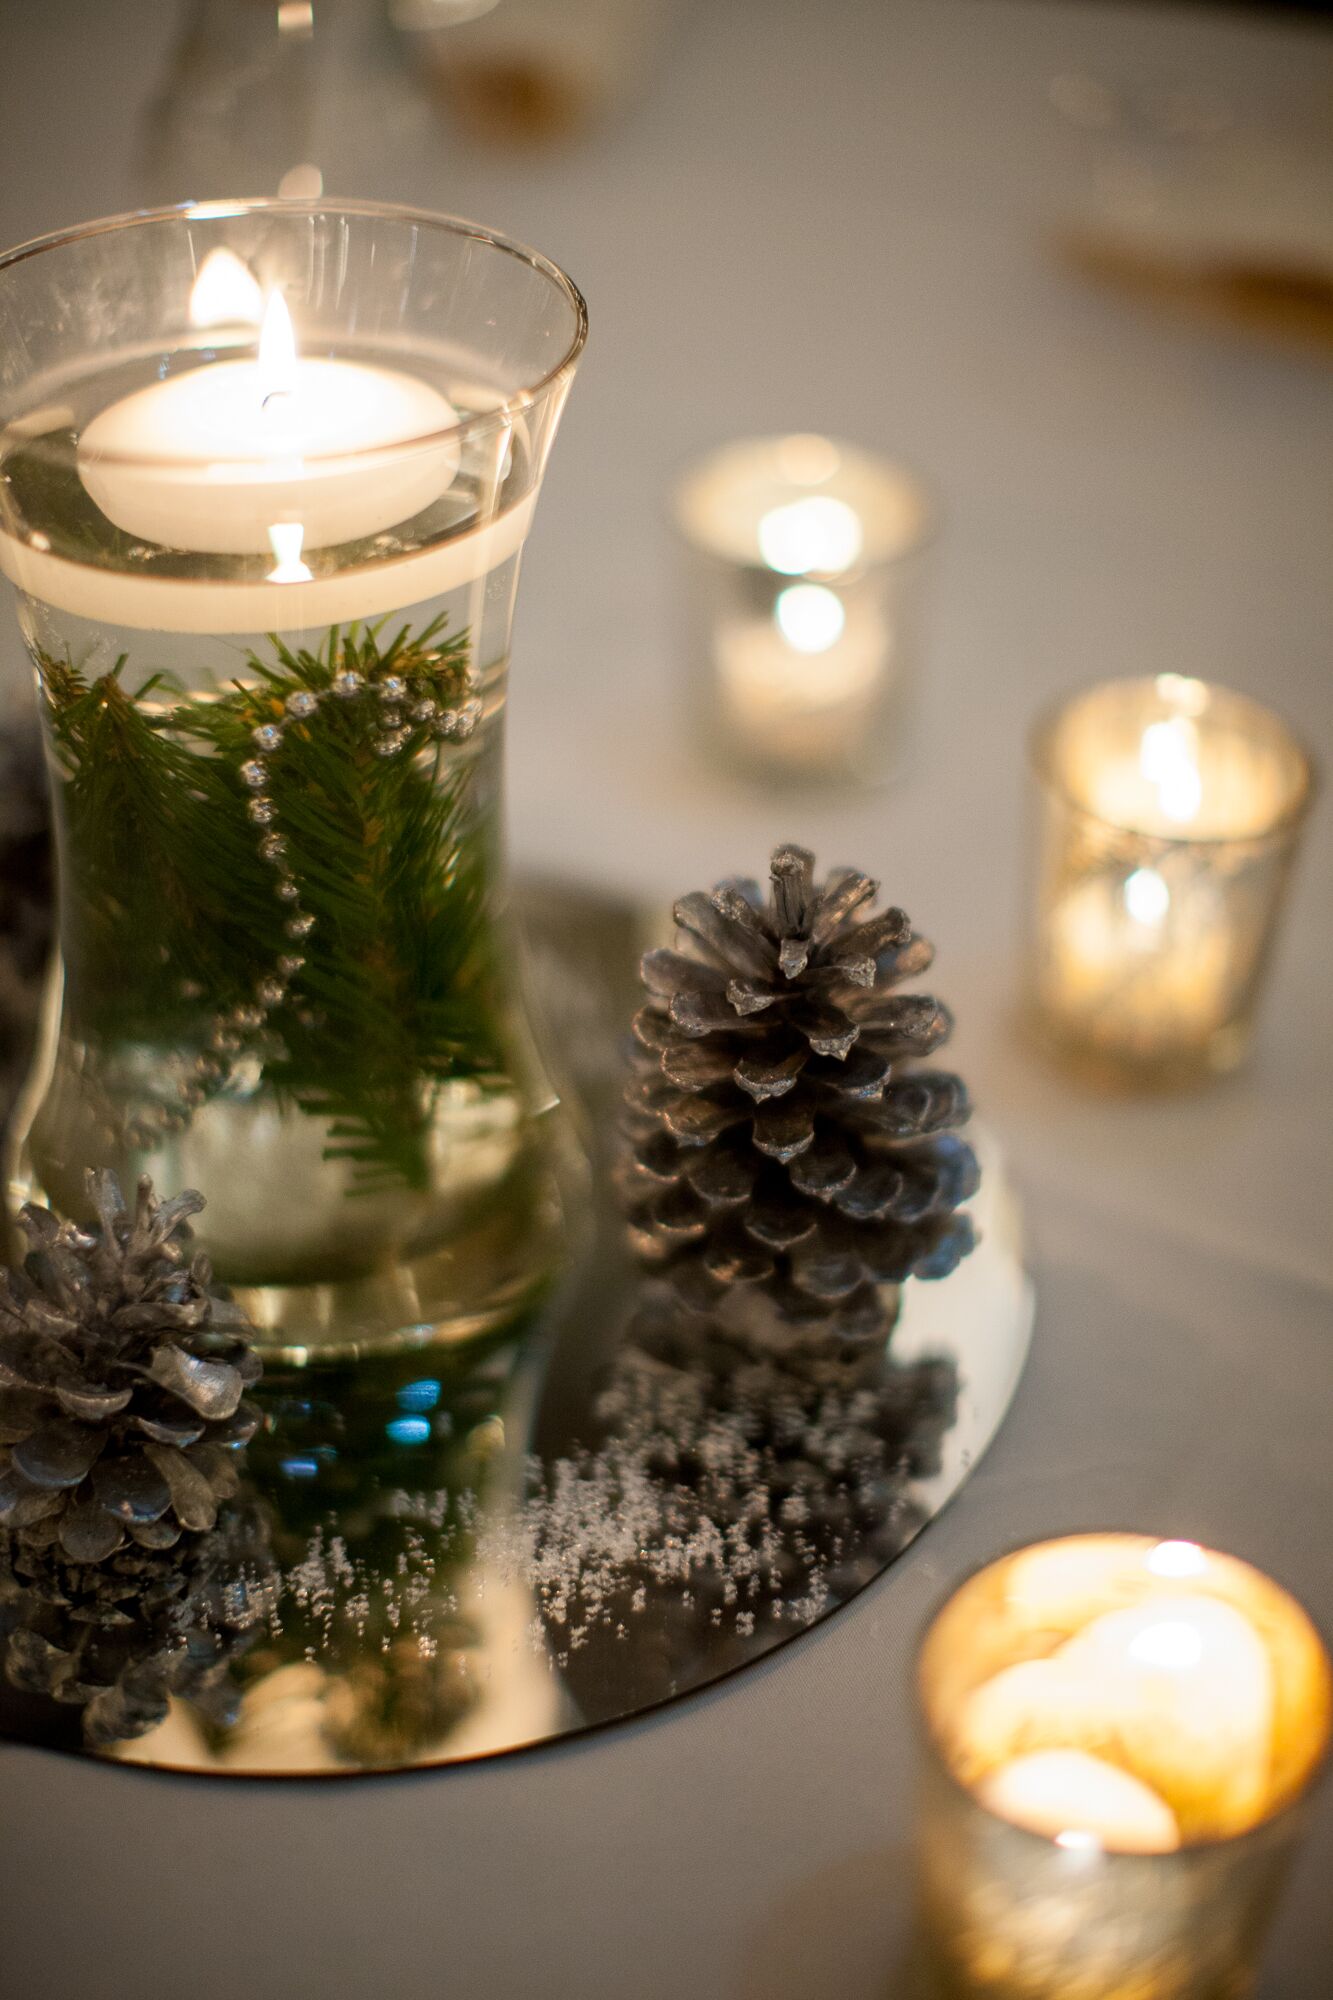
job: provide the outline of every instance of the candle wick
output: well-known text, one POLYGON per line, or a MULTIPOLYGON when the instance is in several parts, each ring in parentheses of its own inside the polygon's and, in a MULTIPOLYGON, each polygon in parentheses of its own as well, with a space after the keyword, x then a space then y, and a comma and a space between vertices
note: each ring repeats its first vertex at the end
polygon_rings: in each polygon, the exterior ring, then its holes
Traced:
POLYGON ((261 411, 267 411, 270 403, 288 398, 292 392, 288 389, 281 386, 266 393, 261 400, 261 411))

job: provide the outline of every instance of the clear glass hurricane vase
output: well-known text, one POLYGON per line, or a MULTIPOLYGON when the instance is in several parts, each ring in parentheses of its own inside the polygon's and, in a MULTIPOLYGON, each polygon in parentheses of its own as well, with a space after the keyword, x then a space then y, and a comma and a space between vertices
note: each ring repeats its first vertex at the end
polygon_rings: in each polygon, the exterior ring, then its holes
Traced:
POLYGON ((587 326, 580 294, 551 263, 468 223, 365 204, 258 202, 199 206, 96 223, 0 259, 0 551, 36 671, 49 762, 60 880, 59 939, 41 1049, 8 1142, 10 1206, 35 1197, 82 1216, 88 1166, 205 1193, 200 1239, 267 1339, 296 1357, 483 1333, 525 1308, 559 1263, 568 1138, 527 1029, 506 908, 500 766, 511 624, 522 545, 587 326))

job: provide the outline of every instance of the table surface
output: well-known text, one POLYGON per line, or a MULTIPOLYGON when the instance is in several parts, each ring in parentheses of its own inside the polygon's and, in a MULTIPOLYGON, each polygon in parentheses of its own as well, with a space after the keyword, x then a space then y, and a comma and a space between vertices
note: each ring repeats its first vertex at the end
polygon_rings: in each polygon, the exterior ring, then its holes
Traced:
MULTIPOLYGON (((1329 806, 1317 813, 1290 906, 1255 1061, 1244 1075, 1197 1097, 1151 1102, 1086 1097, 1025 1049, 1012 1024, 1020 911, 1024 735, 1036 709, 1072 682, 1165 668, 1217 677, 1279 705, 1327 759, 1333 734, 1332 398, 1326 359, 1173 319, 1083 284, 1051 256, 1051 230, 1087 208, 1119 142, 1077 129, 1051 109, 1051 79, 1072 73, 1221 94, 1262 153, 1327 116, 1331 42, 1308 24, 1228 13, 941 0, 730 0, 681 10, 643 101, 577 146, 539 157, 482 150, 423 110, 330 121, 328 188, 469 213, 539 245, 569 268, 589 296, 593 331, 529 550, 519 619, 509 758, 515 861, 664 896, 761 863, 779 837, 874 869, 938 944, 937 987, 959 1014, 958 1061, 1011 1150, 1027 1198, 1040 1300, 1036 1346, 1013 1414, 976 1478, 901 1564, 830 1623, 740 1679, 649 1719, 564 1748, 413 1778, 329 1787, 203 1785, 0 1749, 0 1872, 6 1989, 32 2000, 190 1990, 193 1995, 600 1996, 866 2000, 892 1992, 910 1921, 913 1750, 906 1682, 913 1640, 930 1605, 973 1566, 1017 1542, 1092 1526, 1139 1527, 1227 1547, 1275 1573, 1333 1626, 1329 1525, 1332 1048, 1326 940, 1333 890, 1329 806), (920 716, 902 778, 883 796, 790 801, 739 788, 697 762, 680 724, 681 665, 664 494, 681 462, 730 434, 819 428, 898 453, 927 472, 945 503, 920 716)), ((134 125, 182 12, 177 0, 8 2, 0 80, 0 241, 135 204, 134 125)), ((1261 2000, 1307 2000, 1328 1974, 1331 1789, 1274 1932, 1261 2000)))

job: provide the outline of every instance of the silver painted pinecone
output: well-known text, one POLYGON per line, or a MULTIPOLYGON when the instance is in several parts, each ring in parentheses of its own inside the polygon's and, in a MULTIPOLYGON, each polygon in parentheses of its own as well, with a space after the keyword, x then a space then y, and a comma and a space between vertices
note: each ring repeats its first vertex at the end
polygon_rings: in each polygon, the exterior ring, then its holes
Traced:
POLYGON ((970 1114, 967 1091, 952 1073, 913 1066, 947 1039, 952 1019, 936 999, 892 990, 930 965, 933 952, 898 908, 871 915, 878 885, 855 870, 838 869, 816 885, 811 854, 790 844, 774 850, 770 899, 750 880, 731 880, 675 904, 681 949, 650 951, 641 966, 650 1001, 637 1017, 626 1117, 631 1152, 621 1175, 633 1248, 645 1267, 663 1272, 682 1304, 760 1342, 828 1349, 882 1342, 893 1325, 902 1280, 946 1276, 974 1244, 970 1219, 956 1210, 978 1186, 976 1157, 954 1131, 970 1114))
POLYGON ((80 1565, 105 1562, 129 1543, 153 1552, 215 1525, 219 1499, 236 1490, 230 1452, 250 1438, 259 1418, 242 1393, 260 1375, 260 1360, 248 1342, 249 1326, 239 1309, 213 1292, 208 1258, 189 1252, 188 1218, 205 1205, 190 1189, 160 1204, 147 1177, 140 1179, 134 1213, 128 1213, 113 1174, 89 1173, 89 1193, 102 1227, 89 1233, 33 1204, 19 1218, 31 1248, 21 1269, 0 1276, 0 1528, 29 1550, 51 1548, 80 1565))

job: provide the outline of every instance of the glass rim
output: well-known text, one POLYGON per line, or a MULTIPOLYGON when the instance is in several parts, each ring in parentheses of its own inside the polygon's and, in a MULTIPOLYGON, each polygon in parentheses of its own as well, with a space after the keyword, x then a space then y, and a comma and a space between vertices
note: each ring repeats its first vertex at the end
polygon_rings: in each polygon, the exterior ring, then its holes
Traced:
MULTIPOLYGON (((1192 1538, 1162 1535, 1134 1527, 1096 1530, 1077 1530, 1013 1544, 976 1566, 939 1596, 917 1630, 912 1657, 911 1680, 916 1724, 938 1773, 945 1777, 953 1791, 998 1826, 1035 1843, 1044 1851, 1055 1845, 1054 1838, 999 1814, 957 1775, 934 1728, 924 1686, 925 1653, 932 1634, 957 1596, 984 1575, 1030 1550, 1094 1541, 1119 1540, 1150 1544, 1192 1538)), ((1195 1542, 1205 1554, 1221 1557, 1249 1572, 1282 1597, 1307 1625, 1321 1656, 1330 1703, 1317 1751, 1295 1791, 1248 1826, 1228 1835, 1182 1838, 1176 1847, 1162 1852, 1127 1849, 1098 1844, 1101 1860, 1134 1863, 1172 1862, 1186 1855, 1227 1850, 1267 1832, 1306 1805, 1333 1768, 1333 1642, 1303 1602, 1286 1585, 1247 1559, 1195 1542)))
MULTIPOLYGON (((302 462, 309 466, 353 466, 403 454, 423 452, 483 435, 522 416, 573 372, 588 339, 588 311, 581 291, 559 265, 529 245, 465 218, 404 204, 349 198, 294 199, 274 196, 194 201, 119 213, 37 236, 0 253, 0 286, 7 272, 33 258, 102 236, 173 222, 221 220, 247 215, 360 217, 400 222, 474 240, 514 259, 546 280, 574 314, 573 335, 560 358, 534 381, 512 392, 496 406, 437 429, 348 450, 302 453, 302 462)), ((98 464, 180 472, 195 466, 225 464, 244 469, 250 460, 98 451, 98 464)))
POLYGON ((1088 803, 1061 777, 1054 755, 1054 743, 1060 725, 1083 701, 1108 690, 1154 689, 1161 675, 1150 674, 1108 678, 1089 682, 1052 699, 1038 711, 1027 730, 1026 749, 1029 770, 1044 790, 1080 818, 1168 849, 1262 845, 1277 842, 1297 831, 1308 815, 1321 784, 1320 764, 1306 742, 1279 712, 1228 684, 1187 676, 1207 690, 1210 701, 1219 698, 1261 717, 1276 729, 1300 767, 1292 799, 1271 822, 1253 831, 1189 832, 1187 828, 1170 832, 1140 824, 1125 816, 1111 816, 1088 803))
MULTIPOLYGON (((881 477, 885 475, 916 504, 917 520, 911 536, 887 554, 859 559, 845 571, 812 570, 791 573, 794 581, 804 574, 825 578, 891 568, 909 561, 939 540, 943 525, 943 508, 938 492, 912 461, 832 433, 779 431, 746 433, 727 438, 677 465, 668 482, 666 508, 670 523, 683 544, 694 553, 715 560, 729 570, 744 570, 766 575, 787 575, 774 569, 758 554, 746 560, 727 553, 689 526, 686 504, 689 493, 736 451, 777 446, 792 438, 817 437, 841 453, 874 469, 881 477)), ((792 498, 800 497, 794 481, 792 498)))

